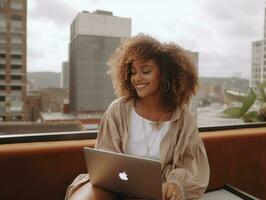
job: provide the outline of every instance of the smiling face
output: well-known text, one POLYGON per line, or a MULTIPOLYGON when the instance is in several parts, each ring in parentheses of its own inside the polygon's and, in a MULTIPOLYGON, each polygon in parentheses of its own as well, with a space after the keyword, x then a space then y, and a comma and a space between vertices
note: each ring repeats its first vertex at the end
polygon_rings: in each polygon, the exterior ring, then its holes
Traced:
POLYGON ((159 67, 153 60, 137 60, 133 62, 131 69, 131 83, 135 89, 137 93, 137 94, 140 98, 153 97, 160 97, 160 85, 161 75, 159 67))

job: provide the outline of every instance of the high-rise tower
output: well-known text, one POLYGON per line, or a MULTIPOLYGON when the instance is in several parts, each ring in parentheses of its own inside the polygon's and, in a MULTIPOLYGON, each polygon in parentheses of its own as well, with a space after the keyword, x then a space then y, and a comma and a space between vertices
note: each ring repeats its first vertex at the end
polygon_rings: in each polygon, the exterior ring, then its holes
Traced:
POLYGON ((0 121, 25 120, 26 118, 26 58, 26 46, 27 48, 26 40, 27 32, 26 25, 27 17, 26 13, 27 9, 27 0, 0 0, 0 121))

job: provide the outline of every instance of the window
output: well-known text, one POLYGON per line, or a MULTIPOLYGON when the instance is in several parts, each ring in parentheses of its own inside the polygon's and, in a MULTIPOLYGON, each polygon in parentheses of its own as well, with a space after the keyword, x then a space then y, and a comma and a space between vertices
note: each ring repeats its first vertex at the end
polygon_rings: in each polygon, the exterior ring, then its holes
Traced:
MULTIPOLYGON (((230 119, 221 117, 222 113, 231 102, 227 99, 224 93, 225 89, 232 89, 247 93, 250 87, 256 85, 255 81, 266 77, 261 73, 266 72, 266 40, 263 35, 264 27, 264 8, 257 6, 255 11, 246 14, 242 11, 248 9, 243 5, 226 4, 222 1, 217 2, 217 8, 207 1, 203 3, 188 1, 173 1, 166 3, 162 0, 154 1, 130 2, 130 11, 125 12, 126 3, 122 0, 119 5, 113 0, 108 3, 103 1, 96 4, 71 1, 60 1, 60 7, 58 1, 53 1, 52 5, 47 4, 47 9, 54 7, 67 9, 49 10, 51 12, 41 12, 43 4, 36 0, 30 5, 28 0, 27 14, 25 14, 26 7, 22 2, 0 0, 0 9, 9 6, 10 13, 6 14, 0 12, 0 61, 0 70, 0 75, 8 71, 8 76, 4 75, 1 80, 7 79, 8 84, 6 88, 16 94, 21 93, 21 102, 25 96, 29 102, 38 104, 39 113, 33 109, 24 116, 38 115, 43 111, 53 110, 62 111, 65 106, 78 111, 87 108, 90 103, 95 110, 87 115, 87 119, 100 109, 97 119, 101 117, 104 105, 108 105, 115 96, 113 92, 110 78, 106 73, 108 68, 106 64, 108 58, 121 41, 125 40, 129 36, 142 32, 150 35, 164 42, 174 41, 193 55, 198 53, 198 57, 195 61, 199 75, 199 89, 198 94, 191 104, 194 116, 198 121, 199 126, 221 126, 229 124, 243 124, 242 119, 230 119), (247 22, 261 32, 254 32, 255 28, 244 30, 247 22), (72 85, 68 82, 64 84, 71 86, 63 88, 63 82, 70 77, 72 85), (63 74, 64 62, 69 63, 69 68, 63 74), (94 10, 103 9, 113 12, 108 14, 94 10), (236 11, 243 14, 236 18, 229 16, 234 16, 236 11), (94 14, 101 15, 105 20, 98 18, 93 18, 94 14), (81 84, 74 91, 73 83, 81 84), (218 6, 225 8, 226 12, 219 11, 218 6), (94 97, 87 92, 89 90, 94 91, 94 97), (50 106, 43 105, 39 102, 45 102, 50 106), (79 11, 90 8, 88 12, 79 11), (92 79, 95 84, 89 84, 92 79), (103 96, 96 99, 96 95, 103 96), (152 5, 152 9, 148 10, 147 16, 147 10, 152 5), (54 92, 53 87, 59 90, 54 92), (70 15, 67 8, 71 9, 70 15), (222 20, 223 16, 227 20, 222 20), (25 95, 26 91, 30 93, 25 95)), ((35 117, 35 122, 40 118, 35 117)), ((89 127, 86 123, 83 127, 89 127)))
POLYGON ((10 7, 12 8, 10 9, 18 10, 22 10, 23 8, 23 4, 19 2, 11 2, 10 7))
POLYGON ((20 86, 11 86, 11 90, 21 90, 23 88, 20 86))
POLYGON ((1 44, 0 42, 0 52, 5 52, 6 49, 5 44, 1 44))
POLYGON ((23 18, 22 15, 11 15, 11 20, 18 21, 22 21, 23 18))
POLYGON ((11 75, 11 79, 14 80, 22 80, 22 76, 18 75, 11 75))
POLYGON ((14 69, 22 69, 22 65, 11 65, 11 68, 14 69))
POLYGON ((0 31, 0 43, 5 43, 6 41, 6 37, 5 33, 1 33, 0 31))
POLYGON ((6 30, 6 14, 2 13, 0 13, 0 32, 5 32, 6 30))
POLYGON ((14 44, 22 44, 22 34, 17 34, 13 33, 11 36, 11 43, 14 44))
POLYGON ((22 21, 20 21, 12 20, 11 23, 11 29, 15 29, 14 30, 17 28, 18 30, 18 28, 22 28, 22 21))
POLYGON ((7 4, 8 5, 6 0, 0 0, 0 8, 7 8, 7 4))
MULTIPOLYGON (((16 59, 22 59, 22 55, 11 55, 11 58, 16 59)), ((0 55, 1 55, 1 54, 0 53, 0 55)))
POLYGON ((6 99, 5 96, 1 96, 0 94, 0 102, 6 101, 4 100, 6 99))
POLYGON ((11 52, 14 53, 22 53, 22 45, 20 44, 12 44, 11 47, 11 52))

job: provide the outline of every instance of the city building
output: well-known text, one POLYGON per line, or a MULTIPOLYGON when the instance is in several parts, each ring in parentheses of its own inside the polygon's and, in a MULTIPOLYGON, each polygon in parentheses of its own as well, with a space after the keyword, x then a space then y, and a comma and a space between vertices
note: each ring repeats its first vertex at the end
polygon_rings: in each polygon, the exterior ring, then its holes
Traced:
POLYGON ((27 121, 33 121, 31 122, 38 121, 40 119, 41 105, 41 95, 40 91, 31 91, 27 92, 27 121))
POLYGON ((250 87, 255 88, 256 86, 256 81, 262 82, 266 80, 266 16, 265 18, 266 12, 266 7, 264 13, 264 37, 262 40, 254 41, 252 43, 252 57, 251 70, 250 87))
MULTIPOLYGON (((196 96, 198 95, 194 96, 191 100, 189 107, 195 118, 196 120, 197 118, 197 114, 198 100, 198 96, 196 96)), ((188 51, 187 50, 188 55, 192 58, 191 59, 195 66, 197 71, 198 71, 199 55, 199 53, 198 52, 188 51)))
POLYGON ((45 88, 33 91, 29 91, 27 94, 27 117, 28 121, 38 121, 41 117, 41 113, 46 113, 50 114, 53 116, 58 116, 51 113, 58 113, 63 112, 64 108, 64 104, 69 101, 68 100, 69 93, 68 89, 60 88, 45 88))
POLYGON ((41 98, 41 111, 44 112, 62 112, 63 110, 63 106, 66 98, 67 99, 69 95, 68 89, 60 88, 45 88, 40 90, 41 98))
POLYGON ((26 51, 27 46, 26 42, 27 30, 26 28, 27 16, 27 0, 0 0, 0 121, 9 121, 26 120, 26 51))
POLYGON ((71 25, 69 61, 70 73, 70 108, 72 112, 98 112, 105 111, 110 103, 115 97, 110 77, 107 73, 108 69, 106 62, 115 49, 118 47, 122 40, 131 36, 131 19, 113 16, 112 12, 99 10, 97 10, 91 13, 86 11, 78 13, 71 25))
POLYGON ((63 62, 62 65, 61 77, 60 84, 61 88, 69 88, 69 62, 63 62))

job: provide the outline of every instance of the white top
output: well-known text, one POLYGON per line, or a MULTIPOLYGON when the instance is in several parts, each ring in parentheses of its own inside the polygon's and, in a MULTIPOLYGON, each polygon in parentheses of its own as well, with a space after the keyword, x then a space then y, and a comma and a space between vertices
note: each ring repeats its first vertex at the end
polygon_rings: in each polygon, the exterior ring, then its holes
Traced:
POLYGON ((159 160, 160 144, 162 140, 166 134, 170 126, 170 121, 164 122, 159 122, 161 123, 151 121, 144 118, 137 113, 136 113, 134 106, 131 111, 130 122, 130 126, 129 137, 127 147, 127 153, 131 155, 143 157, 147 157, 153 159, 159 160))

